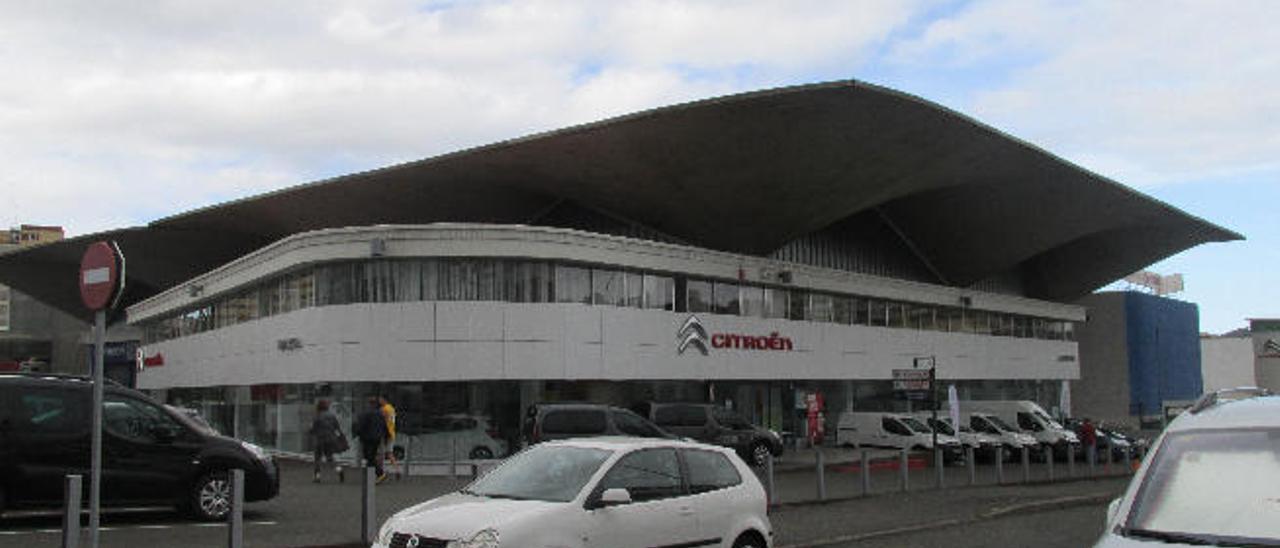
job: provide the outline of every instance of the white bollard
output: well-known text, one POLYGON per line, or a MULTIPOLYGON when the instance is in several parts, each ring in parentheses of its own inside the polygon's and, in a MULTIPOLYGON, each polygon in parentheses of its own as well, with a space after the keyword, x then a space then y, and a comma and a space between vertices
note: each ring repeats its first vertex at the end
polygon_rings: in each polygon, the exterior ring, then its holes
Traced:
POLYGON ((82 476, 73 474, 65 476, 64 491, 63 535, 62 548, 78 548, 80 542, 81 528, 81 512, 82 476))

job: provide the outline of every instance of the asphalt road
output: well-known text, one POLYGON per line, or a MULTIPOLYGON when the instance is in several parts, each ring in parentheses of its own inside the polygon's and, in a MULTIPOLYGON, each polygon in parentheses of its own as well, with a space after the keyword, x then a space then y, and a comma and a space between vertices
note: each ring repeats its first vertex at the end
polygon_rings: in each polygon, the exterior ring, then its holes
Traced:
POLYGON ((826 545, 835 548, 921 548, 945 546, 949 548, 983 548, 997 546, 1011 546, 1045 548, 1067 547, 1074 548, 1092 546, 1102 533, 1107 505, 1103 503, 1035 513, 1015 515, 964 525, 925 530, 902 534, 888 535, 865 540, 826 545))

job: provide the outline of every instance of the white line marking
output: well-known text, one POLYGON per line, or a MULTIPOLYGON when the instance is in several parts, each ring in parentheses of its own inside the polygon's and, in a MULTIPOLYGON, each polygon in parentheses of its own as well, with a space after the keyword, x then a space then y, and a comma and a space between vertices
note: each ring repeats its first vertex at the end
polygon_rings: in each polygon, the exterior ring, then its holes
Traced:
POLYGON ((106 267, 103 267, 94 269, 83 271, 83 285, 90 285, 109 282, 110 278, 110 270, 106 267))

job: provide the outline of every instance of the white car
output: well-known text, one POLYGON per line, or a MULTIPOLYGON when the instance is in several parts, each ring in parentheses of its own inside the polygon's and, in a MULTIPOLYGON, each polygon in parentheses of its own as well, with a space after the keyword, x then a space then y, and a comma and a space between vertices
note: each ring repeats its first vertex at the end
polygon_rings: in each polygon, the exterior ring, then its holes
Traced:
POLYGON ((428 416, 420 422, 406 420, 397 434, 393 451, 397 459, 415 461, 436 461, 490 459, 505 457, 507 453, 507 442, 493 438, 487 417, 462 415, 428 416))
POLYGON ((463 489, 402 510, 387 520, 380 530, 374 547, 520 548, 620 548, 664 546, 701 546, 731 548, 766 548, 773 545, 765 490, 749 467, 731 449, 677 440, 613 437, 542 442, 519 453, 463 489))
POLYGON ((1255 396, 1230 401, 1218 394, 1210 394, 1188 412, 1182 413, 1169 424, 1135 475, 1123 497, 1110 503, 1105 531, 1095 546, 1105 548, 1165 546, 1280 546, 1280 426, 1280 397, 1267 395, 1259 390, 1255 396))

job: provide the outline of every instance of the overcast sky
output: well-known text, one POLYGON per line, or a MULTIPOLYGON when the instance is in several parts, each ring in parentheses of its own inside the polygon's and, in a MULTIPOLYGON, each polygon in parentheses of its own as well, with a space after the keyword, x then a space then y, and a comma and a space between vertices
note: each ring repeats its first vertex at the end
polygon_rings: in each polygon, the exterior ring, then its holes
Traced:
POLYGON ((854 78, 890 87, 940 103, 1248 237, 1246 242, 1204 245, 1151 267, 1161 273, 1183 272, 1188 290, 1178 297, 1200 304, 1202 330, 1220 332, 1242 326, 1247 317, 1280 317, 1280 33, 1280 1, 1175 2, 989 0, 938 2, 860 0, 856 2, 616 2, 172 1, 120 2, 43 0, 0 4, 0 228, 26 223, 64 225, 70 236, 141 224, 179 212, 261 192, 672 103, 770 87, 854 78))

